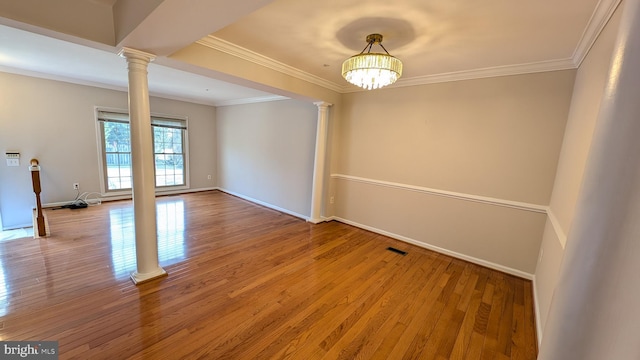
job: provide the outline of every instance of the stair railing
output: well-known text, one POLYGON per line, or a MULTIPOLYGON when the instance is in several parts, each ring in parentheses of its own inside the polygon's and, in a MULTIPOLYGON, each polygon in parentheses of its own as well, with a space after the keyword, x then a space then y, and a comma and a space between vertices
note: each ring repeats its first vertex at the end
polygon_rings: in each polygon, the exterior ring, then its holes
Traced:
POLYGON ((46 236, 46 232, 45 223, 40 196, 41 191, 40 172, 40 168, 39 163, 37 159, 31 159, 29 168, 31 172, 33 190, 35 194, 36 198, 36 207, 37 217, 36 215, 37 232, 38 236, 42 237, 46 236))

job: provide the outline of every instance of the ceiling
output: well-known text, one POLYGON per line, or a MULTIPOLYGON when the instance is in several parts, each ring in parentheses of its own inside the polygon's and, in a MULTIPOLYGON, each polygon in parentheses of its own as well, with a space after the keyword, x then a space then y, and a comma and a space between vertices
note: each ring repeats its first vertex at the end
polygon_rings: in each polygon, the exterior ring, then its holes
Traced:
POLYGON ((0 0, 0 71, 23 74, 123 90, 127 87, 126 61, 116 55, 122 45, 156 54, 158 59, 149 65, 149 88, 152 95, 217 106, 278 99, 287 94, 245 81, 227 77, 172 60, 170 54, 195 42, 236 54, 245 54, 266 63, 277 64, 281 70, 339 92, 358 91, 341 78, 341 63, 364 48, 366 34, 382 33, 384 48, 404 62, 404 74, 397 87, 469 78, 577 68, 620 0, 548 0, 526 1, 500 0, 471 1, 401 0, 323 0, 236 0, 231 4, 224 0, 58 0, 54 4, 32 0, 21 0, 19 7, 14 0, 0 0))

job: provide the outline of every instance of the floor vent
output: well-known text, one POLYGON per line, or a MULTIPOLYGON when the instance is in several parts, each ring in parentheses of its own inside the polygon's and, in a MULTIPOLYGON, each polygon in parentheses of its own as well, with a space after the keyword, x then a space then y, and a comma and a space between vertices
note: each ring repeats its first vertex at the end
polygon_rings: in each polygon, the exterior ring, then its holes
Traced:
POLYGON ((407 255, 407 252, 391 247, 388 247, 387 250, 397 253, 404 256, 407 255))

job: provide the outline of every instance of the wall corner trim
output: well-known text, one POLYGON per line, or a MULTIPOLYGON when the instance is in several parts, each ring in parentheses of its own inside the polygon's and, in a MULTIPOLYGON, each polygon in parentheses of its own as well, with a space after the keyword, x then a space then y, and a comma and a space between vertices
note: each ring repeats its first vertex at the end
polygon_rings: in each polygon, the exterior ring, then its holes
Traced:
POLYGON ((541 346, 542 337, 543 335, 541 323, 541 317, 538 297, 537 288, 536 277, 534 273, 532 280, 533 301, 535 320, 536 337, 538 348, 541 346))
POLYGON ((559 221, 555 215, 551 207, 548 207, 546 211, 547 212, 547 216, 552 225, 557 238, 564 251, 566 244, 567 240, 567 236, 564 231, 559 221))
POLYGON ((579 42, 574 51, 572 58, 575 67, 578 68, 584 60, 600 34, 603 30, 611 17, 620 4, 622 0, 599 0, 597 5, 590 19, 588 24, 583 33, 579 42))

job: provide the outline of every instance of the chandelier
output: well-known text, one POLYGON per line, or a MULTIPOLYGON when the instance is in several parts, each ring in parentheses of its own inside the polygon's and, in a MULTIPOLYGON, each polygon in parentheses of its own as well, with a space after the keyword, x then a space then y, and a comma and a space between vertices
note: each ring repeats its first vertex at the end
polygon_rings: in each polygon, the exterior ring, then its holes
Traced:
POLYGON ((367 45, 360 53, 351 57, 343 62, 342 67, 342 76, 350 83, 368 90, 380 88, 392 84, 401 77, 403 65, 400 60, 390 55, 381 43, 384 36, 378 34, 371 34, 366 37, 367 45), (374 44, 378 44, 383 49, 385 53, 371 53, 371 49, 374 44))

